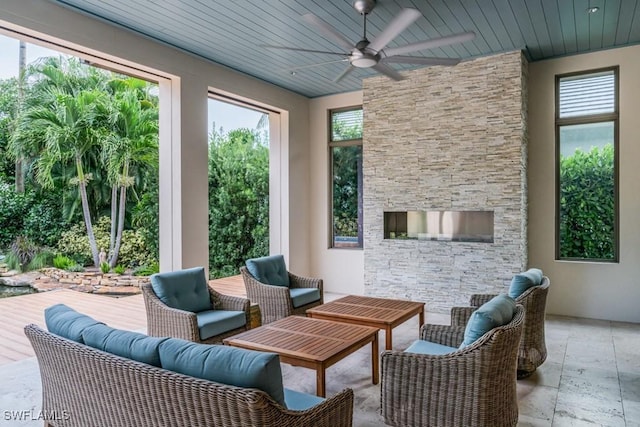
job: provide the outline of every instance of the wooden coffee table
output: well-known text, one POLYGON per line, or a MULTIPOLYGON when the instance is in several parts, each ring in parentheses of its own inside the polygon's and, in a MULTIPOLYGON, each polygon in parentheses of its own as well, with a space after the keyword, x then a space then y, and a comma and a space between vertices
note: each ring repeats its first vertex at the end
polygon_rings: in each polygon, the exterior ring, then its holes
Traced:
POLYGON ((372 383, 377 385, 379 376, 378 329, 373 327, 362 326, 298 316, 289 317, 255 328, 223 340, 224 344, 247 349, 279 353, 281 362, 316 370, 317 376, 317 387, 316 394, 325 398, 325 370, 348 355, 369 343, 372 344, 372 383))
POLYGON ((379 329, 384 329, 386 333, 386 350, 392 350, 392 329, 416 315, 419 315, 419 329, 424 323, 424 302, 419 302, 371 297, 350 295, 310 309, 306 311, 307 315, 312 318, 339 321, 359 325, 375 327, 379 329))

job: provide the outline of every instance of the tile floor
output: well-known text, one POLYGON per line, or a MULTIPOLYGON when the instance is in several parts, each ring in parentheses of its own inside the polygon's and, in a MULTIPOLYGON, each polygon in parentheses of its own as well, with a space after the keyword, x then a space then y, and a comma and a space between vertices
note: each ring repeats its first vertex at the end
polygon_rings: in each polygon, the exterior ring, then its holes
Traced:
MULTIPOLYGON (((520 416, 518 426, 640 426, 640 325, 554 316, 548 316, 546 328, 548 359, 531 378, 519 381, 517 386, 520 416)), ((379 387, 370 383, 370 350, 367 346, 327 370, 327 396, 347 387, 353 388, 355 393, 354 426, 365 427, 384 425, 378 413, 379 401, 379 387)), ((0 427, 42 426, 42 421, 30 419, 20 421, 8 419, 8 411, 33 411, 35 415, 40 408, 40 379, 35 357, 0 366, 0 427)), ((283 364, 283 378, 285 387, 313 393, 315 389, 315 373, 304 368, 298 368, 283 364)), ((413 318, 394 330, 393 342, 395 350, 405 348, 417 337, 417 319, 413 318)), ((427 323, 448 323, 448 316, 427 313, 427 323)), ((379 337, 384 343, 384 332, 379 337)))

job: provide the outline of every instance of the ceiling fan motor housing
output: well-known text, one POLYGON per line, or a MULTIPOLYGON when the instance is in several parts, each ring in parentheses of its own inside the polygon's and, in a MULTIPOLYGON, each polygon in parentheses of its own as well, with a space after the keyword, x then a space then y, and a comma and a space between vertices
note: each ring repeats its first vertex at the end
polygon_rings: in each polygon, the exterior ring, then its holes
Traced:
POLYGON ((355 0, 353 4, 354 9, 360 13, 361 14, 365 14, 365 15, 371 12, 375 6, 376 4, 376 0, 355 0))
POLYGON ((367 68, 372 67, 378 63, 381 59, 379 54, 368 49, 369 41, 365 38, 356 44, 355 48, 351 51, 350 60, 351 65, 360 68, 367 68))

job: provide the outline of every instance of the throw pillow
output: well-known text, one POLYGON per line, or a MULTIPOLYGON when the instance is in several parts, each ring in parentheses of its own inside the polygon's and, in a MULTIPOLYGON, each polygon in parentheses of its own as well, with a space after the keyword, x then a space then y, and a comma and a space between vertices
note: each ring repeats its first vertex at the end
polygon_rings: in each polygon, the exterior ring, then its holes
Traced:
POLYGON ((460 348, 466 347, 474 342, 486 333, 495 328, 509 323, 512 319, 515 312, 516 306, 515 300, 506 294, 499 294, 473 312, 467 323, 465 330, 463 343, 461 344, 460 348))

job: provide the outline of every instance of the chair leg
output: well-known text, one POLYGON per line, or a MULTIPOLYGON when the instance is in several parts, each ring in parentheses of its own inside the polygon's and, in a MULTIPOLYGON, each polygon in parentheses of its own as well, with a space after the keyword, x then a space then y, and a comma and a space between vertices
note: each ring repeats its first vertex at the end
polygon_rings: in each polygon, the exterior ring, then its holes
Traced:
POLYGON ((523 379, 525 379, 531 376, 535 371, 535 370, 533 371, 517 370, 517 378, 518 380, 523 379))

